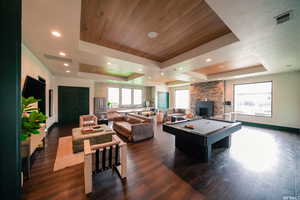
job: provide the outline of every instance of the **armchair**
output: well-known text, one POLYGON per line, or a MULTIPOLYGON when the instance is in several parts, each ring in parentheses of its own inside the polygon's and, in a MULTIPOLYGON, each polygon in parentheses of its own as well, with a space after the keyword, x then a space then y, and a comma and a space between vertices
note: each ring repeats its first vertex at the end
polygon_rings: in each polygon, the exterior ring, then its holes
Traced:
POLYGON ((92 179, 93 174, 99 173, 109 169, 116 170, 122 180, 126 179, 127 161, 127 147, 126 143, 121 140, 117 135, 113 135, 113 140, 110 142, 95 145, 91 145, 89 140, 84 140, 84 177, 85 193, 87 194, 92 192, 93 178, 92 179))
POLYGON ((94 115, 81 115, 80 118, 80 127, 96 126, 98 122, 97 121, 97 117, 94 115))

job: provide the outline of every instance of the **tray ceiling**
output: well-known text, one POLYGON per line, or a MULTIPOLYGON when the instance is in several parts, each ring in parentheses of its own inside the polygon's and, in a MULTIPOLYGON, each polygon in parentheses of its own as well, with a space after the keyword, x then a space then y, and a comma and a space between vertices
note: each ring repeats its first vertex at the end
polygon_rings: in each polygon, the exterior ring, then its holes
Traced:
POLYGON ((144 76, 144 74, 132 72, 129 72, 120 70, 108 69, 104 67, 97 66, 86 64, 80 63, 79 66, 79 72, 82 72, 96 74, 103 75, 111 77, 123 78, 127 80, 131 80, 144 76))
POLYGON ((110 0, 82 0, 80 38, 81 40, 110 48, 160 62, 168 60, 199 46, 231 32, 231 31, 208 5, 204 0, 174 0, 170 1, 160 0, 132 0, 128 1, 110 0), (148 32, 154 32, 159 33, 157 37, 152 39, 148 37, 148 32))

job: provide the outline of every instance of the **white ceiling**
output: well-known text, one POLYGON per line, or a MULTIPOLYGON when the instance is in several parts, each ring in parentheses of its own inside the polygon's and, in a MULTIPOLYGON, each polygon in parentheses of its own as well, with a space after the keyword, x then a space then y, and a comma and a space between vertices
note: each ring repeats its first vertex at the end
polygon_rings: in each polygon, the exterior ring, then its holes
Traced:
MULTIPOLYGON (((232 31, 239 41, 232 43, 234 37, 230 34, 188 52, 163 63, 159 63, 132 55, 85 42, 80 41, 80 24, 81 0, 22 0, 23 5, 22 34, 24 44, 49 68, 54 75, 89 79, 97 81, 109 81, 109 77, 98 75, 94 75, 78 72, 78 62, 117 69, 124 72, 130 72, 145 73, 145 77, 142 80, 130 83, 135 84, 155 85, 155 83, 151 81, 161 76, 161 70, 166 77, 187 81, 203 81, 208 78, 204 75, 192 73, 191 70, 222 62, 235 60, 241 64, 243 63, 245 59, 251 57, 254 63, 262 63, 267 70, 266 72, 252 73, 247 71, 248 75, 256 75, 296 70, 300 70, 300 0, 228 0, 224 1, 216 0, 205 0, 232 31), (71 73, 66 73, 66 68, 62 62, 50 60, 44 57, 44 54, 58 56, 59 51, 63 51, 67 53, 67 57, 73 59, 70 67, 71 73), (293 10, 293 15, 291 20, 281 25, 276 25, 274 17, 288 10, 293 10), (62 38, 54 38, 50 32, 54 30, 61 32, 62 38), (212 62, 207 63, 205 58, 211 58, 212 62), (107 65, 108 61, 113 65, 107 65), (291 67, 286 67, 286 65, 291 65, 291 67)), ((233 77, 223 76, 227 79, 233 77)))

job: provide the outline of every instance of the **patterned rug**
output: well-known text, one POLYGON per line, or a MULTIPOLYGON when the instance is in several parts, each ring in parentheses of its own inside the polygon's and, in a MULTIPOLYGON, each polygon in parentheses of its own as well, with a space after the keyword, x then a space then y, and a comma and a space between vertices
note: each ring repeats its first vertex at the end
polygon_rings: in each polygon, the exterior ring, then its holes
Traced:
POLYGON ((59 138, 57 151, 56 158, 54 165, 53 171, 56 171, 72 166, 82 163, 83 163, 84 159, 84 153, 82 152, 74 154, 72 148, 72 136, 68 136, 66 137, 61 137, 59 138))

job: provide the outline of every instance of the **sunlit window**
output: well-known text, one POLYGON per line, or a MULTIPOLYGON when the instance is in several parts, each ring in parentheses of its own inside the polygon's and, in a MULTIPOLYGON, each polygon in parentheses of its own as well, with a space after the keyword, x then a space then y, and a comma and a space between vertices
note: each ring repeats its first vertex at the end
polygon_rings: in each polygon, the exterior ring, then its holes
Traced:
POLYGON ((240 84, 234 85, 234 111, 241 114, 260 116, 271 117, 272 113, 272 82, 262 82, 262 83, 240 84))
POLYGON ((108 102, 112 103, 113 108, 114 107, 118 107, 119 105, 119 88, 108 88, 108 102))
POLYGON ((123 88, 122 89, 122 105, 130 105, 131 103, 131 89, 123 88))
POLYGON ((141 105, 142 103, 142 90, 140 89, 134 89, 133 94, 134 105, 141 105))
POLYGON ((190 97, 189 90, 176 90, 175 93, 175 108, 181 108, 185 109, 189 108, 190 101, 190 97))

